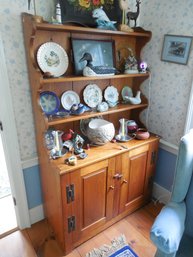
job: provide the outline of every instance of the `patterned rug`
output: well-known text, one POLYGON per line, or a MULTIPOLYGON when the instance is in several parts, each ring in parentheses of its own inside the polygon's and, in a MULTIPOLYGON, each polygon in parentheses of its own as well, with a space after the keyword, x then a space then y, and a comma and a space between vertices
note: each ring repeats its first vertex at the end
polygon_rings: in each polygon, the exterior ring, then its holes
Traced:
POLYGON ((137 255, 131 248, 128 244, 124 235, 122 235, 117 238, 116 238, 111 241, 111 245, 104 245, 101 247, 97 249, 94 248, 92 251, 86 254, 86 257, 138 257, 137 255))

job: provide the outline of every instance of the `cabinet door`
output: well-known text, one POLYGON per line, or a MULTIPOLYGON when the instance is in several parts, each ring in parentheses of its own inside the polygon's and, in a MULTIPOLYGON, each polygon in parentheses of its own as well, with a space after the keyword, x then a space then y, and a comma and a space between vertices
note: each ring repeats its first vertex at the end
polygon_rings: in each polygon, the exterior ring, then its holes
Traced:
POLYGON ((147 145, 139 147, 139 148, 129 151, 129 152, 122 155, 122 177, 121 181, 120 200, 119 211, 120 213, 124 211, 129 209, 133 210, 140 206, 144 200, 145 190, 146 175, 148 156, 149 145, 147 143, 147 145))
POLYGON ((77 226, 79 227, 81 239, 85 237, 86 238, 90 235, 92 236, 99 227, 105 224, 108 219, 109 219, 107 209, 108 211, 109 199, 107 192, 109 190, 107 189, 108 179, 108 160, 104 160, 95 164, 80 169, 81 184, 80 189, 80 204, 79 205, 80 209, 76 211, 79 212, 77 222, 77 226))

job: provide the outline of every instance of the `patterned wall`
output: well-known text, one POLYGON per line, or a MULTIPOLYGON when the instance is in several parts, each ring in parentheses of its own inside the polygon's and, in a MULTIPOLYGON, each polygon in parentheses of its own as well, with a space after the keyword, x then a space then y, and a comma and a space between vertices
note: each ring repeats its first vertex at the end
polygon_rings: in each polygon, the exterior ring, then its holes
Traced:
MULTIPOLYGON (((31 103, 30 88, 29 86, 27 69, 25 53, 22 30, 21 13, 24 12, 28 12, 28 0, 7 0, 5 1, 1 1, 0 8, 0 22, 1 34, 3 41, 10 86, 11 88, 12 98, 15 116, 17 130, 22 160, 31 158, 36 156, 36 150, 33 117, 31 103)), ((41 15, 47 19, 53 15, 54 11, 54 0, 49 0, 45 1, 44 0, 40 1, 35 1, 39 4, 36 5, 37 15, 41 15)), ((33 3, 31 9, 31 13, 33 13, 33 3)))
MULTIPOLYGON (((192 76, 191 74, 193 61, 193 56, 192 51, 187 66, 168 63, 160 61, 161 48, 164 34, 193 35, 192 17, 193 9, 193 4, 192 0, 180 1, 182 0, 142 0, 141 9, 140 25, 146 29, 153 32, 152 40, 143 51, 144 60, 148 63, 152 73, 151 83, 145 82, 142 87, 146 95, 148 95, 150 85, 151 91, 151 103, 148 115, 149 119, 148 126, 150 130, 162 136, 164 140, 176 144, 183 132, 192 76)), ((1 33, 3 40, 11 90, 21 154, 22 160, 31 158, 36 155, 35 136, 28 78, 23 40, 21 18, 21 12, 29 12, 27 9, 27 0, 8 0, 1 1, 0 10, 0 23, 1 33)), ((40 0, 35 2, 37 3, 37 14, 42 15, 45 19, 49 19, 54 13, 54 0, 40 0)), ((130 4, 133 10, 134 0, 129 0, 130 4)), ((146 112, 141 117, 146 120, 146 112)), ((33 14, 33 7, 31 11, 33 14)))
MULTIPOLYGON (((162 1, 154 0, 143 0, 141 5, 142 5, 140 20, 140 25, 146 29, 152 31, 152 39, 148 46, 144 48, 143 55, 148 64, 152 72, 151 83, 148 82, 144 83, 143 88, 148 96, 149 87, 150 85, 151 93, 151 103, 149 113, 149 123, 148 121, 150 131, 154 132, 162 136, 163 139, 173 144, 178 144, 179 140, 183 133, 186 117, 187 108, 188 104, 192 81, 193 59, 193 53, 191 49, 188 64, 184 65, 160 61, 164 34, 182 35, 191 36, 193 35, 192 17, 193 9, 193 0, 188 0, 184 1, 178 0, 160 0, 162 1)), ((145 120, 145 115, 142 116, 145 120)))

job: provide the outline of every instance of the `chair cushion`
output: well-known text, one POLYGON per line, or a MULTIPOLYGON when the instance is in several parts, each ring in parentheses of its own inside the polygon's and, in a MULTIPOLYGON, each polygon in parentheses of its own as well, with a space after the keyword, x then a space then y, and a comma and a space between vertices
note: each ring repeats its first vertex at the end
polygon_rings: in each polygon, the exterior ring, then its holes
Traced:
POLYGON ((170 202, 169 204, 165 206, 157 217, 152 227, 150 234, 151 239, 157 247, 159 249, 163 252, 167 254, 169 254, 173 253, 177 251, 184 231, 184 227, 186 211, 185 202, 179 203, 170 202))

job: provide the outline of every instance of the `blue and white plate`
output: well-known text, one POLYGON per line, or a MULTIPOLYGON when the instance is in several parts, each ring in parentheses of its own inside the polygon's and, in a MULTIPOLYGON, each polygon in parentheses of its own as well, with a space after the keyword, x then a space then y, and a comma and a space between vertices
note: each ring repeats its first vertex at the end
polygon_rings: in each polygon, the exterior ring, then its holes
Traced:
POLYGON ((43 111, 46 115, 52 115, 58 112, 60 105, 60 101, 58 97, 54 92, 50 91, 45 91, 41 93, 40 94, 40 105, 43 111))

